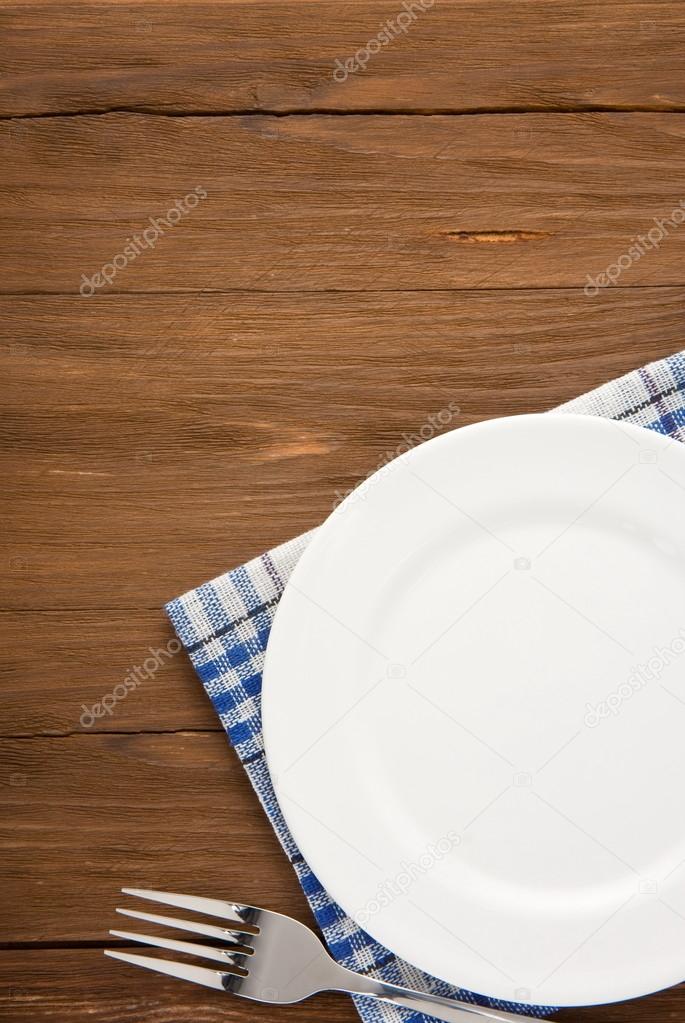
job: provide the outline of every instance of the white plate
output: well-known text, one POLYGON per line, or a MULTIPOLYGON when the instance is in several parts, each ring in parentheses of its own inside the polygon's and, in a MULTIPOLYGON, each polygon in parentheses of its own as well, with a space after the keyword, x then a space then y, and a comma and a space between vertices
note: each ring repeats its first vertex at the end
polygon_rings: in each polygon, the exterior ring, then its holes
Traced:
POLYGON ((296 568, 278 610, 266 657, 263 709, 268 763, 286 820, 305 858, 337 902, 374 937, 405 959, 440 978, 489 995, 528 1003, 578 1005, 620 1000, 672 985, 685 977, 685 454, 681 444, 640 428, 586 416, 543 415, 495 420, 448 433, 399 458, 357 491, 325 522, 296 568))

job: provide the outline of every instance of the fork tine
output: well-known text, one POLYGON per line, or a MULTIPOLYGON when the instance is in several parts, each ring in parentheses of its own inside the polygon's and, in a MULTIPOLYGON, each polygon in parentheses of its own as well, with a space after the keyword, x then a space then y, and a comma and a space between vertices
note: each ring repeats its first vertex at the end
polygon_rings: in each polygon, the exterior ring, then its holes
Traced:
POLYGON ((252 907, 213 898, 199 897, 175 893, 133 888, 122 888, 121 891, 126 894, 176 907, 223 918, 241 924, 246 923, 242 914, 255 910, 252 907))
POLYGON ((109 933, 114 936, 135 941, 157 947, 190 954, 220 962, 229 967, 236 967, 238 973, 238 965, 234 959, 234 954, 226 949, 217 948, 210 946, 143 934, 112 929, 109 933))
POLYGON ((209 924, 161 915, 147 913, 140 911, 117 907, 116 912, 136 919, 168 926, 218 939, 248 950, 247 955, 252 951, 248 946, 242 944, 238 935, 232 930, 209 924))
POLYGON ((104 950, 105 955, 133 965, 148 969, 219 990, 226 990, 223 981, 234 975, 229 972, 225 972, 173 961, 112 950, 104 950))

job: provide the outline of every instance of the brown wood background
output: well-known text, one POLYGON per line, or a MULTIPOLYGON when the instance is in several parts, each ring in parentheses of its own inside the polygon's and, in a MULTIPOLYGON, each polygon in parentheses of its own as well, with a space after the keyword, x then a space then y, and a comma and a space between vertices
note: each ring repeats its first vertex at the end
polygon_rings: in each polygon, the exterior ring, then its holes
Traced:
MULTIPOLYGON (((336 497, 382 460, 384 453, 452 400, 461 405, 460 424, 504 414, 545 409, 685 344, 685 228, 673 232, 594 299, 582 287, 685 198, 685 7, 677 1, 438 0, 362 71, 336 83, 331 72, 402 10, 400 0, 223 0, 219 2, 41 3, 0 5, 1 321, 3 529, 0 611, 3 657, 0 717, 0 1015, 13 1023, 254 1020, 353 1023, 355 1011, 343 996, 322 997, 293 1009, 271 1010, 126 968, 101 956, 122 883, 221 894, 308 918, 304 899, 186 659, 178 657, 89 730, 79 716, 172 634, 160 609, 165 600, 321 521, 336 497), (91 298, 79 295, 80 283, 122 250, 127 240, 198 185, 208 197, 91 298)), ((565 1021, 685 1020, 684 991, 675 989, 639 1002, 561 1014, 565 1021)))

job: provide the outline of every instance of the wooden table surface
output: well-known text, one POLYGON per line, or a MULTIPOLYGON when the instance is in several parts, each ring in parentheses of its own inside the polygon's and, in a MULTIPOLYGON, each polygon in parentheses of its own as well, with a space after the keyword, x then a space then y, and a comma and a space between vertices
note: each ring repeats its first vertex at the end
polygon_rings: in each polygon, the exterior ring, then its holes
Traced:
MULTIPOLYGON (((167 599, 322 521, 336 499, 451 400, 460 406, 459 425, 506 414, 543 410, 685 344, 685 229, 667 228, 635 258, 629 248, 685 199, 685 8, 677 1, 438 0, 423 7, 391 0, 221 0, 213 2, 52 3, 0 4, 3 40, 0 79, 3 441, 2 680, 0 716, 1 1017, 14 1023, 255 1020, 351 1023, 357 1016, 345 996, 326 996, 290 1010, 272 1010, 123 967, 101 956, 122 883, 229 895, 309 919, 304 898, 185 656, 177 656, 109 714, 84 728, 81 715, 172 635, 160 607, 167 599), (625 254, 618 279, 595 294, 587 284, 625 254), (357 50, 367 68, 347 70, 357 50)), ((636 1003, 561 1013, 565 1021, 685 1020, 685 992, 681 987, 636 1003)))

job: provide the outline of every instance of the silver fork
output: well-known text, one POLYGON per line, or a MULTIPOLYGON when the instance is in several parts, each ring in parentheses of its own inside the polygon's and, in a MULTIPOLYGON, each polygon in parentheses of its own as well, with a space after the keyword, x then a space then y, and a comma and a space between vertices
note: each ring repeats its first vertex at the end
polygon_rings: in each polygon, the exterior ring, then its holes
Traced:
POLYGON ((220 962, 221 970, 115 950, 106 950, 105 954, 125 962, 256 1001, 274 1004, 292 1004, 321 991, 336 991, 369 996, 442 1019, 448 1023, 474 1023, 477 1016, 502 1023, 533 1023, 532 1018, 406 989, 358 974, 343 967, 331 958, 317 936, 306 926, 287 916, 267 910, 222 900, 149 890, 122 888, 125 894, 220 918, 223 926, 121 908, 116 911, 133 918, 184 930, 216 939, 223 944, 215 946, 117 930, 109 931, 117 937, 220 962))

